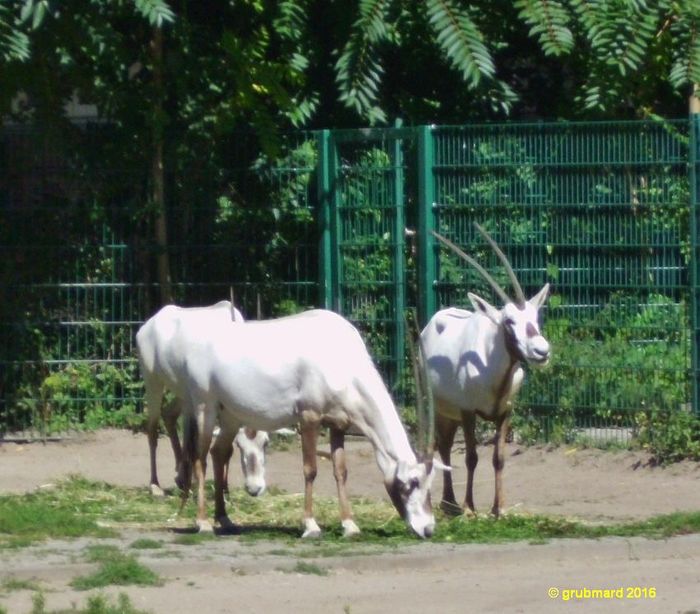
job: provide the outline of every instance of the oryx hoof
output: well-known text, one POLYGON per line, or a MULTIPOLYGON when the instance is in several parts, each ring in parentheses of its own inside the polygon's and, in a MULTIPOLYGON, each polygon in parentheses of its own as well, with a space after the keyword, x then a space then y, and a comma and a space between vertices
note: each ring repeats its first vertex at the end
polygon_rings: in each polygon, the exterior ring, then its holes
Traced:
POLYGON ((347 519, 342 521, 343 531, 343 538, 351 538, 357 536, 361 533, 360 529, 352 519, 347 519))
POLYGON ((165 494, 161 487, 157 484, 151 483, 150 486, 150 492, 153 497, 161 498, 165 496, 165 494))
POLYGON ((461 516, 464 512, 463 508, 460 505, 453 501, 442 500, 440 504, 440 509, 448 516, 461 516))
POLYGON ((207 520, 196 519, 197 532, 204 534, 214 534, 214 529, 211 523, 207 520))
POLYGON ((217 518, 217 522, 224 533, 229 534, 238 533, 240 532, 238 526, 233 523, 227 515, 224 515, 217 518))
POLYGON ((302 535, 302 539, 309 539, 320 538, 322 531, 316 522, 313 518, 311 519, 306 519, 304 522, 304 531, 302 535))
POLYGON ((493 517, 497 519, 505 515, 504 510, 501 508, 492 508, 490 513, 493 517))

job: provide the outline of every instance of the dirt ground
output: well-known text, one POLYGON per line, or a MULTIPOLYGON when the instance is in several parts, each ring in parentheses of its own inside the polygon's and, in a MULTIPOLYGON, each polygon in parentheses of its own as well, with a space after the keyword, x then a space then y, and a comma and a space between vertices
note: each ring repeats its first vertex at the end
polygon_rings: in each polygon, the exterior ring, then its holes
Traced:
MULTIPOLYGON (((163 587, 111 587, 103 592, 113 595, 126 591, 135 606, 157 613, 188 612, 198 608, 208 612, 384 612, 390 607, 402 612, 559 612, 571 609, 599 612, 623 611, 700 613, 700 536, 691 535, 664 540, 631 539, 553 540, 546 544, 448 545, 422 542, 393 551, 310 560, 329 571, 327 576, 291 572, 298 560, 294 553, 284 554, 275 543, 247 544, 230 535, 201 546, 157 556, 148 550, 139 556, 143 562, 167 579, 163 587), (566 602, 567 589, 624 589, 607 597, 578 593, 566 602), (549 589, 559 590, 558 597, 549 597, 549 589)), ((651 466, 645 454, 584 449, 509 446, 505 472, 506 509, 571 517, 590 522, 641 519, 664 513, 700 509, 700 463, 682 463, 665 468, 651 466)), ((0 445, 0 493, 29 492, 70 473, 125 486, 148 486, 147 442, 144 435, 108 430, 60 442, 0 445)), ((4 552, 0 561, 0 583, 8 577, 39 580, 46 591, 47 609, 84 605, 87 595, 69 588, 68 581, 89 569, 75 554, 86 544, 78 542, 52 542, 16 552, 4 552)), ((348 441, 349 494, 387 498, 370 447, 364 440, 348 441)), ((288 450, 271 450, 266 470, 268 484, 293 492, 302 492, 301 459, 298 443, 291 442, 288 450)), ((490 446, 481 447, 475 483, 476 505, 482 513, 489 511, 493 490, 490 446)), ((31 611, 31 591, 0 591, 0 604, 10 613, 31 611)), ((173 463, 168 441, 162 437, 158 452, 161 485, 172 486, 173 463)), ((316 492, 333 497, 336 489, 328 460, 320 460, 316 492)), ((463 496, 465 479, 464 458, 460 450, 453 458, 457 496, 463 496)), ((147 535, 122 535, 122 546, 147 535)), ((434 501, 439 501, 440 478, 434 486, 434 501)), ((232 471, 232 483, 236 486, 240 471, 232 471)))

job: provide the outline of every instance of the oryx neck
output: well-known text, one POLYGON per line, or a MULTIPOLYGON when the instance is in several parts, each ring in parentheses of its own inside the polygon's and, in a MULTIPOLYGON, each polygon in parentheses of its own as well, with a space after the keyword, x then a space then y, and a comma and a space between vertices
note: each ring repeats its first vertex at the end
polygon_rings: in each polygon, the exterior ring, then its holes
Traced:
POLYGON ((373 368, 366 373, 364 377, 357 380, 357 390, 360 394, 362 402, 357 406, 358 411, 351 417, 351 421, 357 426, 370 441, 374 449, 376 461, 385 478, 393 478, 397 462, 402 460, 412 463, 416 463, 416 457, 413 451, 392 399, 376 369, 373 368))
POLYGON ((396 425, 391 424, 375 425, 371 430, 372 434, 369 436, 374 448, 376 460, 379 467, 386 479, 393 479, 396 470, 397 462, 403 461, 413 464, 416 462, 416 456, 411 448, 410 443, 401 424, 397 416, 396 425))
POLYGON ((519 366, 519 361, 511 357, 508 368, 506 369, 497 389, 494 404, 492 415, 497 415, 501 413, 501 409, 505 401, 509 398, 515 371, 519 366))
POLYGON ((404 429, 392 404, 391 411, 385 410, 373 416, 371 420, 366 420, 357 425, 369 440, 373 447, 377 464, 386 480, 392 480, 396 471, 398 461, 404 461, 412 464, 416 462, 416 458, 404 429))

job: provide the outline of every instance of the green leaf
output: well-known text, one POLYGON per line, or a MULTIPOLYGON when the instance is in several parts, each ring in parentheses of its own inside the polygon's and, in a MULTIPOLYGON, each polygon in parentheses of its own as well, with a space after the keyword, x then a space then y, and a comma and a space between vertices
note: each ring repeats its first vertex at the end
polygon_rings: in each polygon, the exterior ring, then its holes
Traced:
POLYGON ((478 86, 482 79, 493 79, 495 75, 495 68, 492 57, 484 42, 483 35, 469 15, 464 11, 460 9, 450 0, 427 0, 425 6, 428 19, 430 24, 437 36, 437 41, 444 54, 455 68, 460 71, 464 80, 472 87, 478 86))
POLYGON ((520 18, 531 27, 530 34, 535 35, 539 40, 545 55, 559 56, 570 52, 573 47, 573 36, 568 27, 569 15, 560 2, 553 0, 516 0, 515 6, 519 11, 520 18))
POLYGON ((170 23, 174 21, 175 15, 165 0, 134 0, 135 6, 137 10, 142 16, 148 20, 150 24, 157 27, 161 27, 166 23, 170 23))
POLYGON ((360 0, 360 16, 353 25, 350 37, 336 63, 336 79, 340 92, 339 99, 348 107, 353 109, 372 123, 379 122, 384 113, 377 113, 377 104, 380 81, 383 71, 375 50, 376 45, 386 37, 386 21, 387 0, 360 0))

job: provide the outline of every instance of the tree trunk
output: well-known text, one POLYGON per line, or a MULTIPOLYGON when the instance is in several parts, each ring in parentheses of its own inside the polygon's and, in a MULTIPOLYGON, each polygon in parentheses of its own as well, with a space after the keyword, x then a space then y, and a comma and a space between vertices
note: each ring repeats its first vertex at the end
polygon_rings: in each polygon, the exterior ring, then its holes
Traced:
POLYGON ((160 302, 162 306, 173 302, 167 234, 167 221, 165 201, 165 189, 163 147, 164 136, 163 97, 163 32, 161 27, 155 26, 151 46, 153 69, 153 83, 155 95, 153 113, 153 132, 151 178, 152 190, 151 198, 155 214, 155 234, 158 282, 160 291, 160 302))

